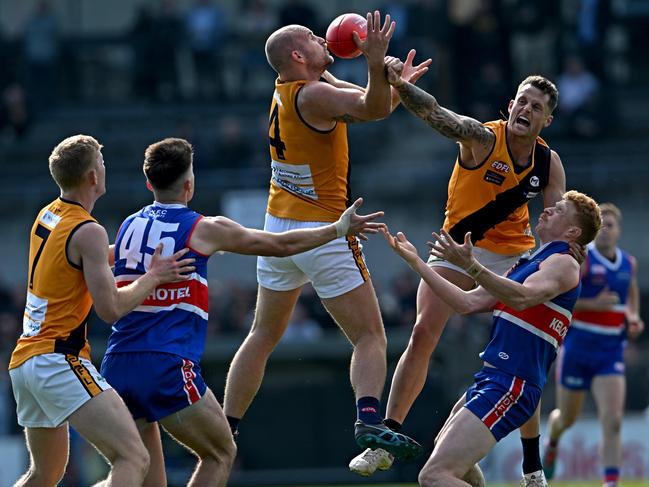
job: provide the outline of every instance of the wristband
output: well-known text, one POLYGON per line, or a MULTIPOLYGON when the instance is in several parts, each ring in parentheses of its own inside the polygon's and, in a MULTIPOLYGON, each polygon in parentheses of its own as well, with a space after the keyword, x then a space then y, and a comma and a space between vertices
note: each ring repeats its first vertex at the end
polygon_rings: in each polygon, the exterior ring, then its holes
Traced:
POLYGON ((348 225, 345 225, 345 221, 339 220, 338 221, 334 223, 334 225, 336 232, 336 237, 339 238, 347 234, 348 225))
POLYGON ((477 260, 474 260, 471 264, 465 271, 475 280, 477 279, 479 275, 483 272, 484 268, 477 260))

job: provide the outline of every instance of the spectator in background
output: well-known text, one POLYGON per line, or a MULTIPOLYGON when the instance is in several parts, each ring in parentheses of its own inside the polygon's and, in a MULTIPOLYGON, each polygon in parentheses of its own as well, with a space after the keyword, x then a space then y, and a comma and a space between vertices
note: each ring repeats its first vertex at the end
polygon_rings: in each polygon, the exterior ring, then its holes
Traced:
POLYGON ((56 98, 57 90, 57 62, 59 55, 60 45, 59 32, 56 18, 52 11, 49 3, 45 1, 39 1, 36 6, 34 13, 27 22, 24 29, 24 51, 27 70, 28 90, 37 110, 43 110, 50 106, 56 98))
POLYGON ((238 15, 237 31, 239 40, 244 49, 241 62, 242 74, 241 80, 246 86, 245 91, 246 95, 258 99, 266 99, 268 85, 273 82, 275 75, 272 70, 268 69, 267 62, 264 52, 260 47, 264 45, 269 35, 277 26, 276 10, 271 8, 266 0, 244 0, 242 8, 238 15))
POLYGON ((161 101, 168 101, 179 97, 179 81, 177 59, 179 49, 183 39, 183 25, 175 7, 175 0, 161 0, 159 12, 154 21, 152 40, 153 44, 151 65, 155 74, 156 98, 161 101))
POLYGON ((440 99, 450 100, 452 93, 452 84, 449 61, 449 50, 450 30, 447 1, 443 0, 422 0, 408 5, 408 34, 415 49, 419 52, 431 57, 433 62, 430 68, 432 75, 425 77, 420 81, 422 89, 438 93, 440 99))
POLYGON ((605 68, 604 63, 605 41, 606 34, 611 17, 611 11, 610 0, 580 0, 576 18, 576 30, 578 46, 582 56, 585 60, 588 67, 601 79, 605 79, 605 68))
POLYGON ((599 98, 600 83, 593 73, 589 72, 580 56, 570 55, 564 61, 565 66, 564 70, 557 80, 557 85, 561 96, 559 102, 560 119, 570 134, 586 138, 592 138, 598 136, 601 132, 601 114, 599 98))
POLYGON ((211 165, 226 168, 233 168, 250 167, 252 164, 251 157, 253 150, 249 140, 244 131, 243 121, 240 116, 232 114, 221 118, 218 124, 216 142, 213 153, 210 159, 211 165))
POLYGON ((306 343, 316 343, 323 335, 323 330, 317 321, 310 316, 305 306, 298 300, 294 309, 286 330, 280 342, 293 344, 306 343))
POLYGON ((479 120, 485 120, 497 114, 506 112, 507 104, 509 100, 508 93, 508 84, 502 68, 496 61, 489 61, 482 64, 479 69, 479 76, 475 78, 470 112, 471 116, 479 120))
POLYGON ((197 0, 187 13, 185 19, 185 27, 188 43, 193 61, 196 87, 196 94, 199 99, 212 99, 222 95, 221 65, 218 54, 221 43, 227 34, 225 13, 221 8, 213 4, 211 0, 197 0))
POLYGON ((154 64, 156 46, 155 19, 148 5, 140 5, 137 11, 135 21, 131 29, 130 36, 130 41, 133 52, 133 58, 134 62, 133 71, 133 91, 135 96, 147 99, 155 98, 157 90, 156 67, 154 64))
POLYGON ((293 24, 302 25, 309 28, 314 32, 319 32, 323 27, 321 21, 318 16, 317 12, 313 9, 311 5, 302 0, 286 0, 279 9, 278 17, 279 19, 279 25, 291 25, 293 24))
POLYGON ((22 85, 18 83, 12 83, 3 90, 0 102, 0 131, 6 126, 10 127, 13 136, 17 139, 21 139, 26 135, 30 119, 29 112, 26 100, 26 95, 22 85))
POLYGON ((514 0, 507 18, 511 21, 508 28, 512 32, 510 46, 513 63, 513 79, 524 77, 531 73, 547 74, 556 72, 557 67, 554 62, 554 47, 556 43, 556 34, 554 26, 558 17, 558 0, 548 0, 541 2, 534 0, 514 0))

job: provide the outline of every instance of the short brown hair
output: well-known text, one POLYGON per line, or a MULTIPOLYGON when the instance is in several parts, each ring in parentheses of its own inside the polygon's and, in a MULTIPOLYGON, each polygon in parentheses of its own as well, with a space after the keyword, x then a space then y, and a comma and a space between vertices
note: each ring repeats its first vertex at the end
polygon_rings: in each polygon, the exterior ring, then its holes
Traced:
POLYGON ((577 243, 584 245, 588 244, 595 238, 601 227, 602 221, 600 208, 596 202, 590 197, 577 191, 572 190, 567 192, 563 196, 563 200, 572 202, 576 209, 576 224, 582 231, 581 235, 577 238, 577 243))
POLYGON ((192 163, 193 155, 193 147, 188 141, 178 138, 166 138, 147 147, 145 154, 143 169, 148 180, 155 189, 164 190, 169 189, 188 170, 192 163))
POLYGON ((53 150, 49 158, 49 169, 52 176, 59 187, 64 191, 78 187, 82 181, 84 176, 96 160, 96 154, 101 150, 102 146, 95 138, 87 135, 76 135, 67 138, 60 142, 53 150))
POLYGON ((617 206, 612 203, 607 202, 599 205, 602 216, 605 214, 609 214, 614 216, 618 223, 618 224, 622 224, 622 215, 621 211, 617 206))
POLYGON ((550 114, 554 111, 558 104, 559 93, 555 84, 548 79, 540 75, 530 75, 521 82, 518 87, 517 92, 521 90, 522 87, 528 84, 538 89, 549 96, 548 102, 547 102, 550 114))

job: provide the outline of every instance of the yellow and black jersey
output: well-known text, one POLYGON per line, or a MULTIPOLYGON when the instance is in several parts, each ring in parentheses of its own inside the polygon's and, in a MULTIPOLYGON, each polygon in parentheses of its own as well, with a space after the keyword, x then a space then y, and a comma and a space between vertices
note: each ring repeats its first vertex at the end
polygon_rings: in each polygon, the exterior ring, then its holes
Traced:
POLYGON ((302 117, 298 108, 298 98, 302 89, 308 81, 281 82, 277 79, 269 113, 269 138, 271 162, 271 181, 267 212, 276 217, 304 221, 316 221, 331 222, 336 221, 349 204, 349 167, 346 123, 339 122, 330 130, 319 130, 309 125, 302 117))
POLYGON ((54 352, 90 358, 90 349, 87 339, 87 321, 92 305, 92 300, 86 285, 82 268, 68 260, 67 250, 71 237, 78 228, 87 223, 97 222, 80 204, 59 198, 40 211, 33 225, 30 236, 29 269, 26 305, 23 320, 23 331, 12 354, 9 369, 17 367, 33 356, 54 352))
POLYGON ((507 144, 506 131, 507 122, 498 120, 483 124, 496 135, 493 150, 478 166, 471 168, 463 167, 459 154, 448 186, 448 197, 445 216, 444 228, 457 242, 463 242, 465 233, 471 230, 473 244, 499 254, 510 255, 521 253, 534 247, 535 241, 530 228, 527 202, 540 193, 548 185, 550 166, 551 152, 547 144, 539 136, 535 142, 529 163, 523 167, 515 165, 507 144))

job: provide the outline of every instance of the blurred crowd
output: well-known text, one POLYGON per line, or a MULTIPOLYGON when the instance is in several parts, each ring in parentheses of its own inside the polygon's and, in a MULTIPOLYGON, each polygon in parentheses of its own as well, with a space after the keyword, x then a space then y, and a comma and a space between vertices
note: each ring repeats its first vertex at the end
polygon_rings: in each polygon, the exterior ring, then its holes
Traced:
MULTIPOLYGON (((143 1, 137 9, 130 27, 116 34, 66 34, 59 28, 60 22, 51 2, 39 1, 17 37, 9 39, 0 32, 0 57, 4 66, 0 73, 0 128, 18 139, 27 133, 31 118, 56 106, 100 102, 257 103, 267 100, 274 74, 266 64, 263 48, 267 35, 280 26, 297 22, 324 36, 328 22, 319 3, 302 0, 246 0, 231 3, 229 10, 215 0, 196 0, 181 10, 173 0, 143 1)), ((601 93, 609 84, 622 81, 626 75, 625 55, 629 45, 624 23, 610 0, 442 0, 392 1, 374 5, 397 20, 397 28, 388 53, 404 58, 409 48, 416 47, 421 56, 433 58, 433 69, 420 83, 437 96, 446 105, 482 120, 492 119, 505 108, 515 84, 529 73, 539 72, 556 80, 560 90, 560 120, 564 132, 584 137, 596 137, 603 126, 601 93)), ((362 60, 336 62, 332 68, 336 74, 364 85, 366 76, 362 60)))

